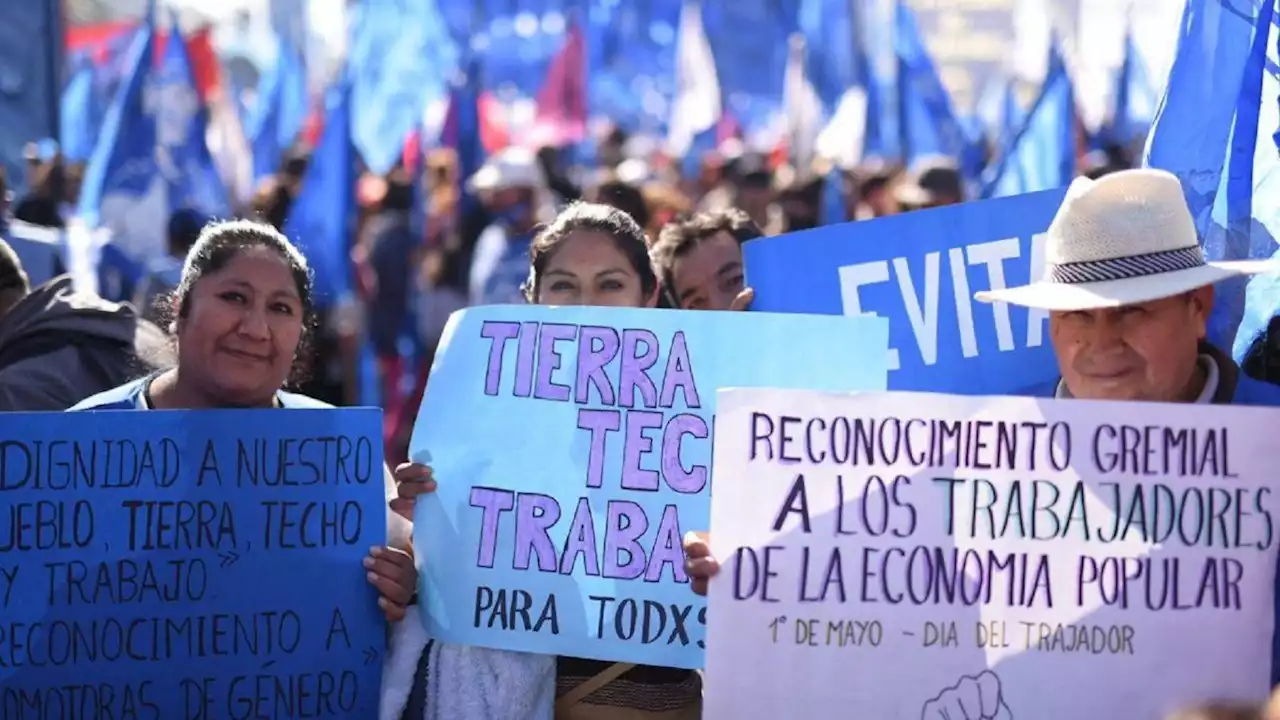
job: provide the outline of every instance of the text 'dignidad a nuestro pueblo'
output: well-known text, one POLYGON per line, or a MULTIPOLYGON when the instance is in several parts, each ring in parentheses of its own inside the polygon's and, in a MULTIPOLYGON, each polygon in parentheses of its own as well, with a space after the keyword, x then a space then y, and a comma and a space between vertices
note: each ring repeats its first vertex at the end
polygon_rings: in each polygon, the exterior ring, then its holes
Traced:
POLYGON ((7 414, 0 458, 0 715, 8 720, 59 718, 341 718, 377 716, 386 624, 361 564, 371 547, 386 543, 386 501, 379 412, 364 409, 300 410, 7 414))

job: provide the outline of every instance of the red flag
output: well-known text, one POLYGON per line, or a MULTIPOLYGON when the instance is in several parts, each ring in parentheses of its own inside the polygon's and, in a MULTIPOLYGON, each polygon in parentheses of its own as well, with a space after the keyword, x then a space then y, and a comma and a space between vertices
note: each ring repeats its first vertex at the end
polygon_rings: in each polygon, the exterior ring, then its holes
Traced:
MULTIPOLYGON (((130 20, 69 27, 65 39, 65 47, 68 52, 85 51, 97 62, 105 62, 110 51, 110 44, 122 34, 134 32, 138 25, 130 20)), ((186 41, 197 90, 201 98, 208 102, 216 89, 220 88, 220 72, 219 65, 211 40, 211 27, 205 26, 189 36, 186 41)), ((157 63, 163 58, 168 32, 156 32, 153 57, 157 63)))
POLYGON ((493 154, 511 144, 511 124, 508 109, 496 98, 490 92, 481 92, 478 98, 477 106, 479 119, 481 142, 487 154, 493 154))
POLYGON ((401 163, 405 169, 415 176, 422 171, 423 158, 422 145, 422 132, 420 127, 415 127, 406 139, 402 151, 401 163))
POLYGON ((576 23, 570 23, 567 30, 564 45, 551 62, 542 88, 537 97, 533 140, 535 144, 561 147, 582 141, 587 136, 587 106, 585 46, 581 31, 576 23))
POLYGON ((326 113, 325 103, 321 101, 313 105, 309 114, 305 120, 299 138, 304 145, 309 148, 315 148, 319 142, 325 125, 326 113))
POLYGON ((87 50, 94 51, 104 46, 121 33, 131 32, 138 26, 132 21, 118 21, 112 22, 71 26, 67 27, 64 42, 66 50, 71 51, 87 50))

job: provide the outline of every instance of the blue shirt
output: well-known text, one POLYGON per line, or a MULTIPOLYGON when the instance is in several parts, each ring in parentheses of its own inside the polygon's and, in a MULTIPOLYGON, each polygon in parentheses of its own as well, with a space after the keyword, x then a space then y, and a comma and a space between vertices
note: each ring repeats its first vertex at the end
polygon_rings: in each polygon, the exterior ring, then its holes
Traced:
POLYGON ((512 237, 503 224, 493 224, 480 235, 473 255, 470 279, 470 304, 475 305, 506 304, 524 304, 526 300, 522 293, 522 286, 529 279, 530 267, 529 254, 532 236, 528 233, 512 237))
MULTIPOLYGON (((153 409, 149 404, 146 390, 156 375, 151 375, 89 397, 71 407, 67 411, 98 410, 148 410, 153 409)), ((275 406, 287 409, 325 409, 333 406, 318 400, 299 394, 282 391, 277 391, 275 406)))

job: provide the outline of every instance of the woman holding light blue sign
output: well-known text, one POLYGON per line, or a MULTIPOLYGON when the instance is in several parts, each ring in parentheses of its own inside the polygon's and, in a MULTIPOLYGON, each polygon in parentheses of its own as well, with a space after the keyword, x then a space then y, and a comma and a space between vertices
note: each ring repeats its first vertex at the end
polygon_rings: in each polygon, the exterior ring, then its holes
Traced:
MULTIPOLYGON (((449 645, 430 640, 421 626, 412 621, 401 624, 405 629, 394 641, 385 681, 383 720, 417 720, 421 718, 448 718, 452 720, 527 719, 589 720, 626 719, 693 720, 701 715, 701 678, 696 671, 449 645)), ((544 305, 650 308, 657 306, 659 284, 648 253, 643 230, 625 212, 602 205, 579 203, 566 209, 534 239, 531 249, 531 273, 524 290, 529 302, 544 305)), ((428 467, 411 463, 397 467, 398 498, 391 507, 411 518, 413 499, 436 488, 428 467)))

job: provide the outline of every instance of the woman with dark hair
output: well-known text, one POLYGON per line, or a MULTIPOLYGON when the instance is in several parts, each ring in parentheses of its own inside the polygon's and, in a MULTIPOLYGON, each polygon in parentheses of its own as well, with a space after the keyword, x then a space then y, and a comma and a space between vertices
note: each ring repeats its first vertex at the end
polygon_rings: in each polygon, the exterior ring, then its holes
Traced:
POLYGON ((564 210, 533 239, 530 251, 530 276, 523 289, 527 300, 533 304, 566 306, 654 307, 657 297, 657 280, 650 263, 644 232, 630 214, 613 206, 591 203, 575 203, 564 210))
MULTIPOLYGON (((296 371, 308 339, 313 311, 310 273, 305 258, 284 236, 269 226, 249 221, 231 221, 207 225, 189 252, 172 303, 174 317, 169 330, 176 337, 177 365, 91 397, 74 406, 70 410, 161 410, 235 408, 326 408, 325 403, 281 389, 296 371)), ((416 574, 410 553, 388 547, 378 547, 365 560, 369 581, 379 592, 378 603, 389 621, 403 620, 415 590, 416 574)), ((401 538, 408 532, 403 520, 394 515, 401 538)), ((387 537, 397 535, 393 527, 387 537)))
MULTIPOLYGON (((416 643, 394 644, 389 667, 406 671, 411 665, 402 659, 423 647, 411 680, 391 668, 385 678, 387 712, 392 712, 393 696, 406 698, 404 710, 383 715, 383 720, 447 717, 451 720, 526 719, 555 717, 570 720, 606 718, 693 720, 701 714, 701 677, 696 671, 455 646, 432 642, 420 631, 416 643), (437 677, 449 677, 449 683, 437 682, 437 677), (403 661, 396 663, 397 650, 403 661)), ((530 303, 561 306, 655 307, 658 297, 658 280, 650 263, 644 231, 629 214, 610 206, 577 202, 564 210, 533 239, 530 251, 531 271, 523 290, 530 303)), ((436 488, 428 467, 411 463, 397 467, 398 498, 391 507, 411 517, 414 498, 436 488)))

